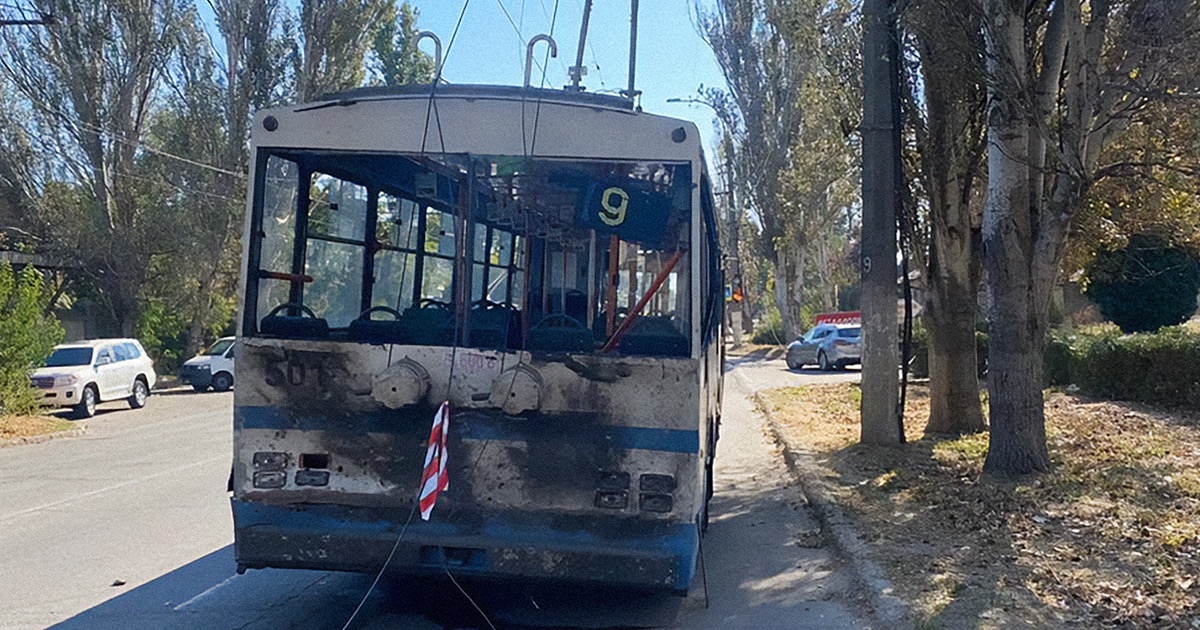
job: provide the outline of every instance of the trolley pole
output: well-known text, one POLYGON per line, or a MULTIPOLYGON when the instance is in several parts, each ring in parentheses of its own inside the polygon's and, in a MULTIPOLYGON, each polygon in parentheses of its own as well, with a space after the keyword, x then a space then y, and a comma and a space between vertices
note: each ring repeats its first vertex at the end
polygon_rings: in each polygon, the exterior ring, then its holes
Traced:
POLYGON ((565 87, 566 90, 572 92, 581 92, 586 89, 580 84, 588 69, 583 64, 584 53, 592 8, 593 3, 592 0, 585 0, 583 12, 578 46, 576 60, 576 64, 569 69, 571 84, 565 87))
POLYGON ((890 55, 893 50, 891 39, 894 33, 890 0, 864 0, 863 80, 864 84, 862 192, 863 205, 861 262, 863 355, 862 362, 861 442, 868 444, 897 444, 903 441, 898 413, 899 360, 897 306, 897 261, 895 164, 898 157, 893 135, 895 128, 893 102, 896 97, 890 55))
POLYGON ((642 91, 637 90, 635 80, 636 76, 637 52, 639 0, 631 0, 630 23, 630 34, 628 80, 628 88, 621 93, 636 104, 637 99, 640 95, 642 91))

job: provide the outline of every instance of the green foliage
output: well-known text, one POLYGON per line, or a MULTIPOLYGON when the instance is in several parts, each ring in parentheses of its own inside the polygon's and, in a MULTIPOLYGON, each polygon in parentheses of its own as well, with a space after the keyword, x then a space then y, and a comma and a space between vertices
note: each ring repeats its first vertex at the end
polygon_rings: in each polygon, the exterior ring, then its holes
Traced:
POLYGON ((30 385, 29 372, 43 363, 55 345, 63 339, 63 330, 53 315, 43 314, 48 300, 41 274, 32 267, 27 267, 17 273, 8 262, 0 262, 0 413, 21 415, 35 412, 38 407, 38 394, 30 385))
POLYGON ((786 339, 783 331, 781 318, 778 310, 773 309, 768 312, 759 325, 755 328, 751 338, 751 343, 769 345, 782 345, 787 343, 791 340, 786 339))
POLYGON ((323 94, 354 88, 362 85, 366 70, 365 57, 372 44, 382 19, 395 8, 394 0, 301 0, 299 15, 300 40, 294 43, 293 55, 296 66, 296 91, 301 101, 309 101, 323 94))
POLYGON ((436 71, 433 61, 429 56, 419 50, 417 46, 418 30, 415 25, 419 14, 407 1, 399 7, 389 6, 379 21, 379 26, 375 33, 372 45, 375 60, 370 65, 372 70, 377 74, 382 85, 389 86, 431 82, 436 71))
POLYGON ((1140 233, 1131 237, 1123 249, 1099 253, 1086 270, 1087 275, 1086 296, 1097 304, 1102 314, 1115 323, 1126 333, 1155 331, 1165 326, 1177 325, 1187 320, 1197 310, 1197 294, 1200 290, 1200 261, 1186 250, 1171 245, 1165 238, 1140 233))
POLYGON ((136 334, 149 356, 153 358, 159 373, 174 373, 186 358, 187 334, 187 324, 178 312, 168 307, 164 300, 157 298, 149 298, 144 303, 137 327, 136 334))
POLYGON ((1054 367, 1052 384, 1072 382, 1087 394, 1099 397, 1167 405, 1200 408, 1200 332, 1180 326, 1164 328, 1157 332, 1122 335, 1113 331, 1090 335, 1074 335, 1053 340, 1048 344, 1047 365, 1054 367), (1066 363, 1066 379, 1061 363, 1066 363))
MULTIPOLYGON (((159 374, 170 374, 177 371, 182 362, 190 358, 189 341, 194 341, 193 347, 204 347, 218 337, 232 333, 234 326, 233 318, 236 310, 236 297, 231 294, 214 294, 210 296, 210 304, 195 340, 188 339, 194 317, 193 302, 206 296, 197 295, 194 284, 189 284, 188 288, 164 286, 165 282, 154 282, 147 285, 143 298, 143 305, 135 331, 149 356, 154 359, 159 374)), ((152 276, 161 267, 170 265, 170 260, 156 259, 152 265, 152 276)), ((166 278, 179 278, 179 276, 162 274, 166 278)))
POLYGON ((1044 351, 1044 361, 1043 365, 1045 384, 1052 386, 1064 386, 1072 383, 1072 367, 1074 359, 1070 338, 1062 336, 1053 336, 1046 340, 1044 351))

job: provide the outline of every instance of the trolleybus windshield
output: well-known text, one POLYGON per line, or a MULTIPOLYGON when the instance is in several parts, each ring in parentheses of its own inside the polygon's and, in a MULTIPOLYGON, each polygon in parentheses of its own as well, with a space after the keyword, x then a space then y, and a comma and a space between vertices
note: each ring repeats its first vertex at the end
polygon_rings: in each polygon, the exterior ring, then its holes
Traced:
POLYGON ((553 351, 689 356, 693 334, 690 262, 693 178, 689 163, 533 158, 517 156, 440 155, 432 156, 264 149, 258 159, 245 329, 260 336, 553 351))

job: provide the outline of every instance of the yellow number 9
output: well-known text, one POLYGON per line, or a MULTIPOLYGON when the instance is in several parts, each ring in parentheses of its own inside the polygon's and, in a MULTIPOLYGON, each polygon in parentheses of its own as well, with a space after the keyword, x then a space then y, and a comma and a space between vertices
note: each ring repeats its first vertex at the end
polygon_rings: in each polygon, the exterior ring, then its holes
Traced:
POLYGON ((625 221, 629 200, 629 195, 622 189, 618 187, 611 187, 603 191, 601 198, 601 205, 603 209, 599 214, 600 219, 606 224, 614 227, 620 225, 625 221), (612 201, 615 196, 619 201, 614 205, 612 201))

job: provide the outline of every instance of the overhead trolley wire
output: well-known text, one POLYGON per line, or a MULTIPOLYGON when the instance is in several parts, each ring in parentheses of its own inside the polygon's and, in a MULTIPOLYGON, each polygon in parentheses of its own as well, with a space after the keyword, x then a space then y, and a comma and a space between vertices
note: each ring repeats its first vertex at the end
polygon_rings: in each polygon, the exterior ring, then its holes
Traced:
MULTIPOLYGON (((441 153, 445 154, 446 149, 440 121, 440 117, 437 113, 436 94, 437 87, 441 80, 443 70, 451 52, 471 0, 464 0, 463 6, 441 62, 437 69, 430 91, 422 140, 421 154, 425 154, 431 113, 437 125, 441 153)), ((416 496, 407 518, 399 533, 393 546, 371 585, 343 627, 343 630, 348 630, 376 587, 392 560, 410 524, 419 504, 420 487, 418 487, 416 496)), ((491 621, 483 611, 450 573, 448 568, 443 561, 443 569, 456 587, 479 613, 490 628, 495 628, 491 621)), ((452 384, 454 367, 456 362, 454 354, 458 348, 458 334, 456 330, 454 345, 450 363, 450 380, 452 384)), ((472 466, 478 463, 481 452, 472 466)))
MULTIPOLYGON (((521 52, 522 54, 527 43, 527 41, 521 32, 521 28, 514 19, 504 4, 502 0, 496 0, 499 6, 518 37, 521 44, 521 52)), ((537 66, 539 70, 542 70, 542 64, 535 59, 534 62, 537 66)), ((523 20, 523 10, 522 12, 522 22, 523 20)))
MULTIPOLYGON (((30 99, 34 106, 53 116, 57 117, 73 127, 80 128, 112 139, 117 142, 138 147, 150 153, 222 174, 245 179, 245 174, 194 160, 152 147, 143 139, 130 139, 121 135, 85 122, 70 114, 48 104, 34 99, 30 99)), ((8 71, 7 65, 0 61, 0 65, 5 65, 8 71)))
MULTIPOLYGON (((550 33, 551 37, 553 34, 554 26, 554 22, 556 18, 558 7, 558 0, 556 0, 553 15, 551 13, 546 7, 545 0, 538 0, 544 17, 551 22, 550 33)), ((558 62, 565 75, 569 75, 569 71, 562 57, 557 57, 558 62)))
POLYGON ((471 0, 465 0, 441 63, 437 69, 433 84, 431 88, 427 109, 421 149, 422 154, 426 153, 426 146, 431 112, 436 120, 441 148, 441 152, 445 153, 445 146, 439 117, 436 113, 436 95, 437 87, 441 79, 444 68, 448 60, 462 23, 470 4, 471 0))
MULTIPOLYGON (((529 153, 534 153, 536 149, 537 132, 540 119, 540 111, 542 103, 542 95, 539 93, 536 105, 535 116, 529 153)), ((555 0, 553 14, 551 18, 550 30, 549 34, 552 40, 556 22, 560 0, 555 0)), ((544 66, 539 88, 545 88, 546 70, 544 66)), ((545 60, 548 64, 549 56, 549 50, 547 49, 545 60)))

